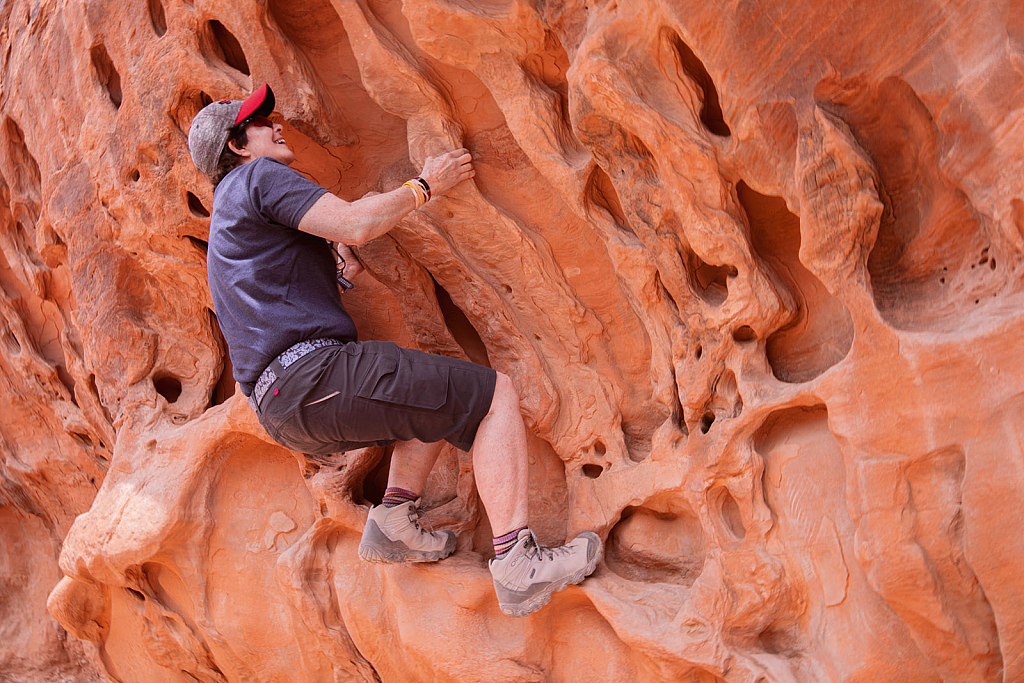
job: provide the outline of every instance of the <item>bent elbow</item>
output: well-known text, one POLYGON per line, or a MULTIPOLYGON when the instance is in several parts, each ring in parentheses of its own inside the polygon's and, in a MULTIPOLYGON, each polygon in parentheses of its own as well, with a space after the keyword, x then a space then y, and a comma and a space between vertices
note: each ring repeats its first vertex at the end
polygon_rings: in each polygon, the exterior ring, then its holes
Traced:
POLYGON ((346 231, 344 242, 351 245, 362 245, 369 241, 373 238, 373 232, 366 226, 358 225, 360 226, 354 226, 350 229, 346 231))

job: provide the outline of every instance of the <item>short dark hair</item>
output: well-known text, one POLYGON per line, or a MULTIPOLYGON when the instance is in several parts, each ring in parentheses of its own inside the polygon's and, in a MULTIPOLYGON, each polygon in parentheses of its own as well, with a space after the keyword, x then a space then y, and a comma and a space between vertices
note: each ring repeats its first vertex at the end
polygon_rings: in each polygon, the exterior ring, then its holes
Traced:
MULTIPOLYGON (((242 157, 233 152, 226 142, 218 161, 216 169, 212 178, 214 188, 216 188, 226 175, 242 164, 242 157)), ((234 140, 237 147, 243 147, 248 144, 246 130, 247 126, 243 125, 237 132, 232 132, 228 139, 228 142, 234 140)))

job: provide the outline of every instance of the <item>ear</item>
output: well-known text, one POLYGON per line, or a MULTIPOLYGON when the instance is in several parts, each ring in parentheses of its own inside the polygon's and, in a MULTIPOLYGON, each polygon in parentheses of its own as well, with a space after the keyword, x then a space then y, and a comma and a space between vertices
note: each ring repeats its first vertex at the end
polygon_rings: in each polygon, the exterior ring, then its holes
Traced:
POLYGON ((244 158, 252 155, 245 147, 239 147, 234 139, 229 139, 227 143, 228 148, 234 153, 239 156, 244 158))

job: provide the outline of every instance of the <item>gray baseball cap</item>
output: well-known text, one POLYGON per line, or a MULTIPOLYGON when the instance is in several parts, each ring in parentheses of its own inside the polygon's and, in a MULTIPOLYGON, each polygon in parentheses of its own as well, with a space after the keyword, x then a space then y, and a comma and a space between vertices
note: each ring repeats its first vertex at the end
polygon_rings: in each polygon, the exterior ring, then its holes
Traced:
POLYGON ((255 115, 267 116, 274 111, 275 97, 269 85, 264 84, 244 100, 223 100, 211 103, 205 107, 194 117, 189 130, 188 141, 191 158, 197 167, 208 176, 214 176, 219 159, 234 127, 255 115))

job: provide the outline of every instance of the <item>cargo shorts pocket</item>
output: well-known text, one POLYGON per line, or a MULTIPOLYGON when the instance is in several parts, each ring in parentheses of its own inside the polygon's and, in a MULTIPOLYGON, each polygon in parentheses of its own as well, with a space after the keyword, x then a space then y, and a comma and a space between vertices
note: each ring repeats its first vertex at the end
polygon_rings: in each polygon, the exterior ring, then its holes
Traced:
POLYGON ((449 368, 444 365, 418 361, 410 357, 411 353, 402 348, 397 358, 386 355, 377 355, 369 364, 368 370, 355 393, 358 397, 401 406, 433 411, 440 409, 447 402, 448 392, 449 368))

